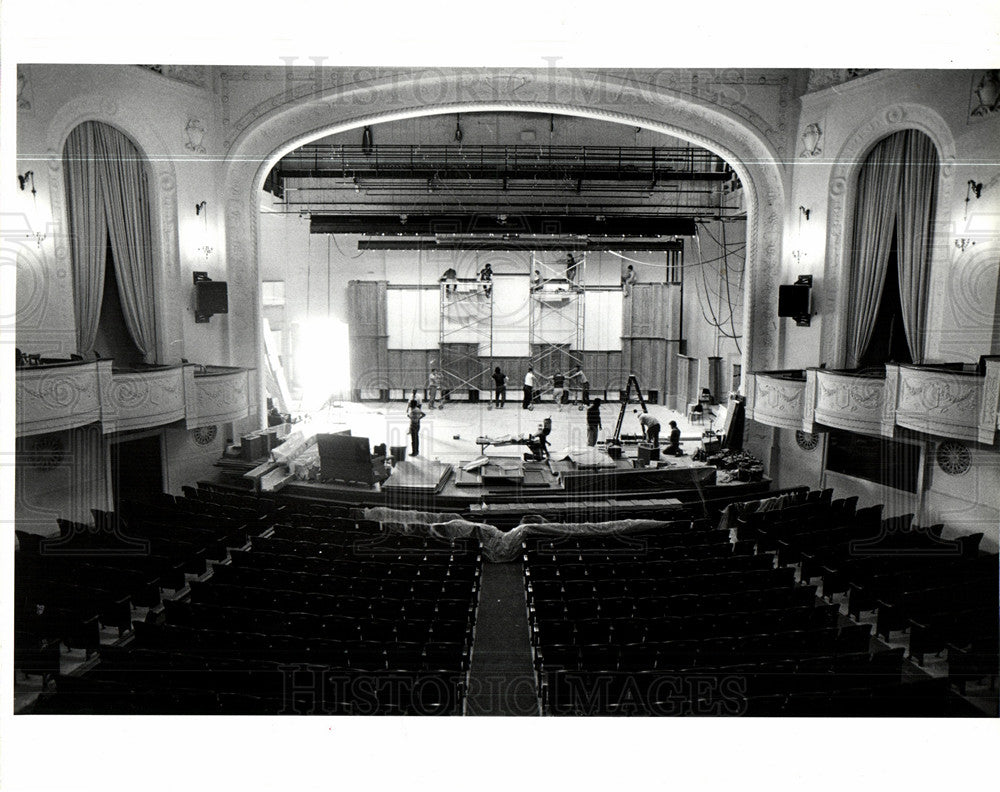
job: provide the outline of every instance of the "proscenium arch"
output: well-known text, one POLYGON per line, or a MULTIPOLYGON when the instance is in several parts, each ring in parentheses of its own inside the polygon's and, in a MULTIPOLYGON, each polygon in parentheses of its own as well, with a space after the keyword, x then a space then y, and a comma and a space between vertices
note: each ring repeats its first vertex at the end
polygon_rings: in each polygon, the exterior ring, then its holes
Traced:
POLYGON ((169 150, 154 126, 145 122, 135 113, 121 112, 117 102, 103 95, 92 94, 77 97, 62 107, 54 116, 45 133, 45 157, 48 167, 48 188, 53 223, 65 231, 53 248, 57 267, 72 272, 71 252, 65 241, 68 237, 69 219, 62 159, 66 141, 74 128, 87 121, 96 121, 113 127, 127 136, 146 160, 147 179, 151 205, 149 209, 153 263, 156 340, 156 358, 161 363, 176 363, 180 361, 183 344, 182 318, 180 312, 170 308, 182 303, 177 222, 176 173, 170 157, 150 157, 150 151, 164 152, 169 150))
MULTIPOLYGON (((899 131, 910 129, 924 133, 936 147, 939 161, 936 205, 933 226, 935 232, 930 252, 932 277, 940 268, 936 266, 949 253, 948 240, 941 231, 947 227, 952 213, 951 203, 956 157, 954 138, 948 125, 936 111, 923 105, 908 103, 893 105, 856 127, 837 154, 830 176, 828 192, 829 200, 826 254, 822 314, 825 318, 821 346, 821 361, 836 369, 845 365, 847 342, 847 306, 851 264, 849 251, 856 200, 859 171, 872 149, 880 140, 899 131)), ((929 302, 933 302, 941 290, 928 283, 929 302)), ((928 303, 927 328, 932 329, 935 312, 928 303)), ((927 357, 931 357, 935 349, 928 342, 927 357)))
POLYGON ((747 265, 751 274, 744 293, 743 372, 772 368, 776 359, 775 285, 781 245, 780 233, 785 197, 779 159, 763 136, 746 122, 718 106, 698 102, 665 90, 621 83, 615 100, 563 104, 545 101, 569 84, 570 77, 543 71, 533 72, 517 71, 518 78, 533 77, 490 101, 437 101, 393 106, 391 101, 402 85, 443 83, 443 94, 456 82, 455 73, 437 72, 404 80, 397 77, 293 99, 262 114, 242 131, 227 155, 224 180, 228 276, 231 302, 253 309, 230 315, 230 362, 258 368, 251 396, 256 397, 256 413, 262 416, 263 396, 259 262, 259 197, 266 174, 283 155, 300 146, 326 136, 389 121, 460 112, 531 112, 572 116, 639 127, 687 140, 716 153, 734 168, 744 187, 747 210, 747 265), (632 95, 642 114, 621 112, 622 96, 632 95))

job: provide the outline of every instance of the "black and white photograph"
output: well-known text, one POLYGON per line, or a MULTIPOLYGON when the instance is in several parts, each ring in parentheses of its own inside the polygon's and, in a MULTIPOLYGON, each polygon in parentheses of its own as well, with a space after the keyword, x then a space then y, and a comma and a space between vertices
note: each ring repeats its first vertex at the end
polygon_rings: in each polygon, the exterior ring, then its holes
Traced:
POLYGON ((1000 341, 1000 19, 984 5, 815 8, 735 9, 600 6, 583 24, 572 11, 486 10, 415 14, 411 30, 389 5, 338 11, 306 4, 143 9, 117 3, 57 7, 68 16, 53 20, 19 2, 4 11, 0 329, 3 351, 3 761, 8 789, 328 788, 333 783, 435 787, 579 782, 583 788, 646 783, 692 786, 803 780, 824 789, 914 781, 969 783, 999 736, 1000 341))

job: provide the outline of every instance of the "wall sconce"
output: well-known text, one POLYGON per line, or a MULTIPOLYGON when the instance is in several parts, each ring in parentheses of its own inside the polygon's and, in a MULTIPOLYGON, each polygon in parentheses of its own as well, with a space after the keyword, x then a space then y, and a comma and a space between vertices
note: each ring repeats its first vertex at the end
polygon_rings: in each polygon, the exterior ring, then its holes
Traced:
POLYGON ((19 186, 21 191, 24 191, 29 181, 31 185, 31 193, 34 197, 36 194, 33 171, 29 170, 24 175, 18 175, 19 186))
POLYGON ((977 200, 981 197, 983 186, 983 183, 978 183, 973 180, 969 180, 967 183, 967 195, 965 201, 965 220, 968 220, 968 212, 969 204, 973 194, 977 200))
POLYGON ((204 235, 205 243, 196 249, 199 253, 203 254, 207 260, 214 249, 208 243, 207 208, 207 202, 203 200, 195 205, 196 215, 203 217, 204 225, 204 235))
POLYGON ((956 238, 954 242, 956 247, 963 253, 967 247, 973 246, 976 244, 975 241, 967 238, 956 238))
POLYGON ((804 215, 806 221, 808 221, 811 213, 811 210, 801 205, 799 206, 798 225, 798 241, 799 249, 792 251, 792 255, 797 265, 801 265, 801 259, 805 254, 801 248, 802 232, 802 220, 804 215))
POLYGON ((463 138, 463 132, 460 125, 460 115, 456 113, 456 126, 454 134, 454 139, 456 143, 461 143, 463 138))

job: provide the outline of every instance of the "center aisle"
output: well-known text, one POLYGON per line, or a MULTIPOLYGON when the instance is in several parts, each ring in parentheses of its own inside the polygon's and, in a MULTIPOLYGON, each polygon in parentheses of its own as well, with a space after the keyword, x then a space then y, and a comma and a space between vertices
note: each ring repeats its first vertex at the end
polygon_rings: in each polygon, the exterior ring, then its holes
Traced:
POLYGON ((469 694, 467 698, 467 715, 539 716, 536 685, 533 672, 522 565, 519 561, 510 563, 489 563, 483 565, 476 629, 471 662, 469 694))

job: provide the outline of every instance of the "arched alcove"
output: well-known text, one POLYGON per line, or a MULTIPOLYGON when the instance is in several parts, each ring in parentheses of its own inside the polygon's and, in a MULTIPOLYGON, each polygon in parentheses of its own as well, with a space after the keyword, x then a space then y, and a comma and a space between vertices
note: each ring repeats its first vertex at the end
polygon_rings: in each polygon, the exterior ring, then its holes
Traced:
POLYGON ((138 114, 122 112, 117 102, 105 96, 93 94, 78 97, 62 107, 49 124, 45 139, 48 170, 48 184, 53 224, 66 231, 57 236, 54 248, 55 272, 72 272, 71 252, 68 243, 69 220, 62 160, 62 152, 71 131, 86 121, 98 121, 114 127, 130 138, 147 163, 150 177, 148 184, 151 202, 150 215, 156 321, 157 359, 165 364, 179 362, 183 345, 182 314, 174 308, 182 298, 180 292, 180 268, 177 226, 176 176, 174 166, 169 157, 151 157, 149 153, 169 150, 154 127, 143 122, 138 114))
MULTIPOLYGON (((841 367, 845 363, 847 324, 847 305, 850 276, 850 225, 854 216, 857 180, 860 169, 870 151, 878 142, 892 133, 906 129, 915 129, 927 135, 937 148, 939 159, 935 228, 945 228, 951 215, 951 196, 956 154, 954 140, 950 130, 939 114, 925 106, 913 104, 898 104, 888 108, 874 118, 856 128, 837 154, 830 178, 826 256, 824 282, 829 285, 824 291, 820 311, 828 320, 824 322, 821 359, 832 367, 841 367)), ((931 254, 932 278, 934 265, 948 253, 947 242, 942 233, 934 238, 931 254)), ((931 281, 932 304, 928 308, 928 326, 933 326, 939 306, 933 305, 934 285, 931 281)))
POLYGON ((744 184, 748 219, 747 262, 751 275, 745 291, 743 371, 772 367, 776 356, 776 325, 772 318, 777 266, 780 259, 780 230, 785 198, 778 158, 762 134, 728 110, 668 91, 625 81, 613 82, 614 91, 597 91, 591 96, 574 89, 573 77, 558 72, 517 70, 511 79, 497 79, 490 101, 460 101, 462 79, 476 80, 476 72, 432 70, 316 92, 261 109, 259 117, 247 125, 230 148, 225 169, 226 239, 231 301, 251 309, 229 316, 231 363, 261 367, 257 213, 260 189, 269 170, 280 157, 299 146, 328 135, 383 122, 427 115, 476 111, 508 111, 537 112, 575 116, 645 128, 686 140, 715 152, 731 164, 744 184), (567 102, 551 101, 566 96, 567 102))

